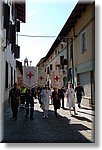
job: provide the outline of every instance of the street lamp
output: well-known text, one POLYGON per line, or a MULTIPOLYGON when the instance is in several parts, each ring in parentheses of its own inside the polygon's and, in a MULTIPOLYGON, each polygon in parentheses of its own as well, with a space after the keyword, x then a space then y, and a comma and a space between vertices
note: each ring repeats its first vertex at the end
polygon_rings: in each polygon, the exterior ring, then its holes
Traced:
MULTIPOLYGON (((73 57, 73 38, 72 37, 64 37, 64 36, 60 36, 59 39, 61 41, 61 45, 63 45, 65 43, 67 44, 67 81, 71 81, 74 84, 74 57, 73 57), (71 60, 71 68, 69 68, 69 50, 70 50, 70 60, 71 60), (69 46, 70 46, 70 49, 69 49, 69 46)), ((62 46, 63 47, 63 46, 62 46)))

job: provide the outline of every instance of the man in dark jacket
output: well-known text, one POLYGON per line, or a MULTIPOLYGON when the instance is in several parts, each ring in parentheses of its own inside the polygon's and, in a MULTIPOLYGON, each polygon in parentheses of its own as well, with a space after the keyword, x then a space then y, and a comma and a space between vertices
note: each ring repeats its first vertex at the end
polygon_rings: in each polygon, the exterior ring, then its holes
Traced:
POLYGON ((11 102, 11 106, 12 112, 13 114, 12 119, 17 120, 17 115, 19 103, 20 91, 17 87, 17 85, 15 82, 14 87, 15 88, 12 88, 9 94, 9 102, 11 102))
POLYGON ((83 94, 84 96, 84 89, 80 84, 80 82, 78 82, 76 87, 75 88, 76 95, 77 97, 78 106, 80 109, 81 105, 80 107, 82 96, 83 94))
POLYGON ((57 109, 60 109, 60 94, 58 89, 56 88, 54 88, 54 91, 52 93, 52 97, 54 108, 54 112, 56 117, 58 117, 57 113, 57 109))
POLYGON ((62 87, 59 92, 60 92, 60 98, 62 102, 62 107, 64 110, 64 94, 65 90, 64 87, 62 87))
POLYGON ((26 113, 25 117, 27 118, 29 114, 29 103, 30 105, 30 119, 33 120, 34 118, 33 119, 34 107, 34 103, 33 94, 31 90, 27 89, 25 93, 26 101, 26 113))

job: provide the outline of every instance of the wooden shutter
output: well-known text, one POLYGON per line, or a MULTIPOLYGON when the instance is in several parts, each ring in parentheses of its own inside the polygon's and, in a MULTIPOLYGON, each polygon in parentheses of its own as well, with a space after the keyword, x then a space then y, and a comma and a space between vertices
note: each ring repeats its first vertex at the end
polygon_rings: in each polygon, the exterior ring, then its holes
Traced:
POLYGON ((4 20, 4 28, 7 29, 8 29, 9 25, 10 12, 10 6, 9 6, 5 3, 3 3, 3 8, 4 20))
POLYGON ((15 52, 14 57, 17 58, 15 59, 20 58, 20 46, 16 45, 15 50, 15 52))

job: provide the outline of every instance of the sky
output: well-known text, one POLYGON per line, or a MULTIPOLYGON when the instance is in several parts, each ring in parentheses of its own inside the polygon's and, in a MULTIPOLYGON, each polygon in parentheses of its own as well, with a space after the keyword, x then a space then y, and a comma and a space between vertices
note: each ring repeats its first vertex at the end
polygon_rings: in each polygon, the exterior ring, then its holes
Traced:
POLYGON ((18 39, 18 44, 20 47, 20 57, 19 61, 21 61, 23 62, 26 57, 27 57, 29 61, 32 61, 32 66, 36 66, 42 57, 45 57, 55 40, 58 35, 69 17, 71 13, 78 1, 76 0, 34 0, 26 0, 26 23, 21 23, 21 27, 18 39), (19 36, 21 35, 42 36, 55 36, 53 37, 48 38, 42 37, 35 37, 19 36))

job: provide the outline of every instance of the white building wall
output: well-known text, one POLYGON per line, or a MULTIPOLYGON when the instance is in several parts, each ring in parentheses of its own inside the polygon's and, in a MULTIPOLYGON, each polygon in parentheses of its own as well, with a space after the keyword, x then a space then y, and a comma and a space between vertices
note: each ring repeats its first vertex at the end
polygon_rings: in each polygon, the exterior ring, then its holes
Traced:
MULTIPOLYGON (((4 50, 1 58, 2 70, 2 78, 3 84, 2 83, 3 96, 4 94, 3 98, 3 102, 8 100, 9 96, 9 92, 11 88, 11 66, 13 69, 13 84, 14 82, 14 70, 16 70, 16 62, 14 58, 14 52, 12 55, 11 48, 11 44, 7 45, 7 46, 4 50), (8 63, 8 88, 5 88, 5 77, 6 71, 5 73, 6 60, 8 63)), ((1 32, 3 39, 3 43, 5 43, 3 32, 5 29, 3 27, 3 18, 2 16, 1 23, 1 32)), ((11 9, 12 6, 10 6, 10 22, 11 20, 13 23, 11 12, 12 7, 11 9)))
MULTIPOLYGON (((11 66, 13 69, 13 84, 14 82, 14 70, 16 70, 16 62, 14 58, 14 54, 12 54, 11 49, 10 47, 12 46, 8 45, 4 52, 4 62, 3 63, 4 69, 5 67, 6 60, 8 63, 8 87, 9 88, 5 89, 5 83, 4 85, 3 88, 5 92, 4 95, 4 100, 8 100, 9 94, 10 88, 11 90, 11 66)), ((5 69, 4 70, 4 76, 5 78, 5 69)), ((5 82, 5 80, 4 78, 4 84, 5 82)))

